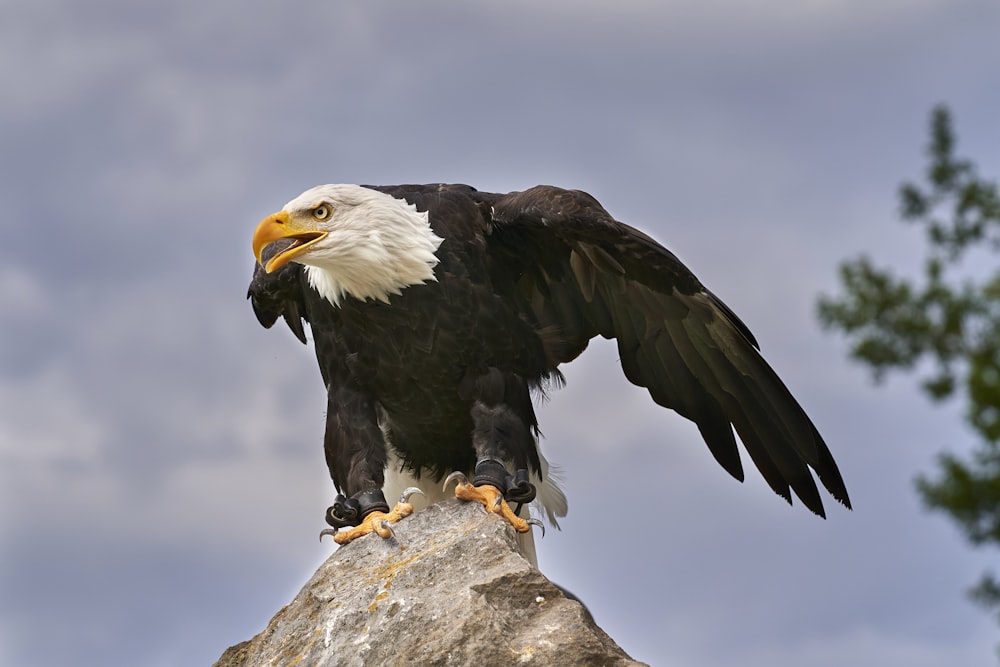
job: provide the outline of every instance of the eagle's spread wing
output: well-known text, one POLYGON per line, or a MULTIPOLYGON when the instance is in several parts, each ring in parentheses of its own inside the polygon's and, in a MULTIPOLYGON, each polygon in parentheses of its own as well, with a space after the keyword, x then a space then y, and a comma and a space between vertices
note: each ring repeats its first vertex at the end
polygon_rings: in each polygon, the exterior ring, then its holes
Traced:
POLYGON ((573 360, 596 334, 616 339, 625 376, 633 383, 646 388, 656 402, 695 422, 716 459, 732 475, 742 481, 743 472, 733 432, 734 428, 758 469, 772 489, 791 503, 790 487, 812 512, 826 516, 810 467, 835 498, 850 508, 847 491, 833 457, 809 418, 762 356, 749 329, 670 252, 646 235, 612 218, 593 197, 581 192, 541 186, 526 191, 500 196, 487 202, 492 222, 489 242, 495 282, 515 286, 521 313, 541 330, 553 331, 560 344, 553 346, 556 363, 573 360))

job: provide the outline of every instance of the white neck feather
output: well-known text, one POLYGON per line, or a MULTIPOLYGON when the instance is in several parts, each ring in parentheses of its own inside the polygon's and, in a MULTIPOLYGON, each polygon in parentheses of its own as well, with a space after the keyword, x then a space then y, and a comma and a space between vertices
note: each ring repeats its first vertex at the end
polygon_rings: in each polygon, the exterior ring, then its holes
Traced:
POLYGON ((355 185, 326 185, 311 189, 285 206, 291 215, 308 212, 323 201, 332 204, 333 213, 327 222, 328 236, 299 259, 306 267, 310 283, 325 299, 338 306, 345 297, 388 302, 390 296, 399 294, 407 287, 435 280, 434 269, 439 261, 435 253, 443 240, 434 233, 430 226, 427 212, 419 212, 405 201, 374 190, 355 185))

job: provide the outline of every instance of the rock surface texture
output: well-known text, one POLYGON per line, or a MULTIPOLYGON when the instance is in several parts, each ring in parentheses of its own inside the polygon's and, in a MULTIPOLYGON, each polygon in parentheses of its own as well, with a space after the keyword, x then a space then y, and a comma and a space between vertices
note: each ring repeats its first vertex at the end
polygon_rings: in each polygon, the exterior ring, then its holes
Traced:
POLYGON ((512 529, 498 517, 487 514, 481 505, 448 500, 418 512, 394 526, 395 536, 387 540, 371 534, 338 549, 320 568, 291 603, 277 613, 262 633, 225 651, 214 667, 301 666, 468 665, 483 667, 519 665, 586 665, 615 666, 638 665, 595 624, 584 606, 566 596, 518 553, 512 529))

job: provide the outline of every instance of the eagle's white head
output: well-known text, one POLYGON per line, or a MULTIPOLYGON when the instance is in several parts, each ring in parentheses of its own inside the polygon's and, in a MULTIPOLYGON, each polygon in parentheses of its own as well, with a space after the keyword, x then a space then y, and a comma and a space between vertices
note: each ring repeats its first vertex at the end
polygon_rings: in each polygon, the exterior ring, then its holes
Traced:
POLYGON ((346 296, 363 300, 373 299, 387 302, 390 295, 399 294, 405 287, 435 280, 434 269, 438 262, 436 251, 444 240, 433 233, 426 212, 421 213, 405 201, 378 191, 356 185, 331 184, 318 186, 306 191, 260 222, 253 235, 253 251, 260 264, 262 250, 269 244, 280 239, 292 239, 292 245, 269 260, 263 268, 270 273, 292 260, 304 264, 313 287, 334 305, 339 305, 346 296))

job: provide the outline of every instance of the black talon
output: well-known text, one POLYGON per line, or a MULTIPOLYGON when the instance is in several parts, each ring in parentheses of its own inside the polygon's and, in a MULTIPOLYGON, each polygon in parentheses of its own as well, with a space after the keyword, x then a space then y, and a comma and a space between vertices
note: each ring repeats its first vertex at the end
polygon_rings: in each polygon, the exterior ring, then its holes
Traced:
POLYGON ((461 471, 454 471, 447 476, 443 482, 442 491, 446 491, 448 486, 451 482, 456 481, 460 486, 468 483, 467 477, 461 471))
POLYGON ((536 526, 541 529, 542 537, 546 536, 545 535, 545 527, 542 522, 537 519, 533 518, 526 519, 527 524, 536 526))
POLYGON ((336 537, 337 531, 333 529, 325 529, 319 532, 319 541, 322 542, 323 537, 328 535, 332 537, 336 537))
MULTIPOLYGON (((426 498, 426 494, 422 490, 417 487, 407 487, 402 493, 399 500, 399 504, 408 504, 409 498, 413 495, 418 494, 426 498)), ((446 479, 445 486, 448 484, 446 479)))

